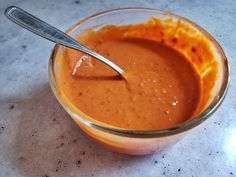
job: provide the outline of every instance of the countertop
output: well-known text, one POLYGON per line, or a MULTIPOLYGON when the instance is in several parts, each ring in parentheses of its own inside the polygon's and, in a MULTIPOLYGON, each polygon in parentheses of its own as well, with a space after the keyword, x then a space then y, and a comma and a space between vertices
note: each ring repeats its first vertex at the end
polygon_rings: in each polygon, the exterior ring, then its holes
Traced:
POLYGON ((109 177, 157 177, 161 176, 174 177, 226 177, 236 176, 236 58, 236 37, 235 33, 236 27, 236 1, 232 0, 219 1, 201 0, 157 1, 153 0, 119 1, 93 0, 89 1, 85 0, 54 1, 40 0, 7 0, 0 0, 0 7, 0 177, 21 177, 109 177), (223 48, 231 67, 231 83, 226 98, 218 110, 205 122, 196 128, 175 145, 168 149, 156 154, 146 156, 134 157, 112 152, 91 140, 70 118, 57 101, 49 86, 47 69, 48 61, 53 44, 30 33, 7 20, 3 14, 5 8, 10 5, 16 5, 23 8, 59 28, 65 30, 83 18, 94 13, 112 8, 127 7, 148 7, 157 8, 175 13, 188 18, 194 21, 203 27, 217 39, 223 48))

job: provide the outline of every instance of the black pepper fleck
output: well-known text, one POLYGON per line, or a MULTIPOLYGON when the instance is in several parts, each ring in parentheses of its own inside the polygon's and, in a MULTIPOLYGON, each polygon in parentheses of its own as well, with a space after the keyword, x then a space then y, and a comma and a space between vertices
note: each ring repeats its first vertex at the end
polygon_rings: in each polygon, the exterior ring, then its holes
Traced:
POLYGON ((230 175, 233 175, 232 171, 231 173, 230 171, 230 175))
POLYGON ((182 171, 180 170, 182 169, 178 169, 178 172, 182 171))
POLYGON ((64 143, 59 144, 57 147, 56 145, 56 149, 58 149, 64 146, 64 143))
POLYGON ((5 131, 5 126, 1 126, 0 129, 0 134, 3 133, 4 129, 5 131))
POLYGON ((75 139, 74 138, 73 143, 76 143, 77 141, 77 139, 75 139))
POLYGON ((28 47, 26 45, 22 45, 21 47, 22 49, 26 49, 28 47))
POLYGON ((77 164, 80 164, 82 162, 79 160, 78 159, 77 164))
POLYGON ((85 152, 83 150, 82 155, 85 155, 85 152))
POLYGON ((11 105, 9 109, 11 110, 14 109, 14 105, 11 105))
POLYGON ((62 168, 61 167, 65 164, 63 164, 61 159, 58 159, 57 162, 57 166, 55 170, 56 172, 60 171, 58 170, 62 168))
POLYGON ((156 159, 155 162, 156 163, 157 163, 156 159))
POLYGON ((24 158, 22 155, 19 159, 18 157, 18 160, 23 160, 24 158))
POLYGON ((165 158, 165 156, 162 156, 162 158, 165 158))
POLYGON ((42 177, 49 177, 49 175, 45 175, 42 177))
POLYGON ((163 175, 165 175, 165 172, 163 172, 163 175))
POLYGON ((77 0, 73 3, 78 4, 80 4, 80 2, 81 1, 77 0))

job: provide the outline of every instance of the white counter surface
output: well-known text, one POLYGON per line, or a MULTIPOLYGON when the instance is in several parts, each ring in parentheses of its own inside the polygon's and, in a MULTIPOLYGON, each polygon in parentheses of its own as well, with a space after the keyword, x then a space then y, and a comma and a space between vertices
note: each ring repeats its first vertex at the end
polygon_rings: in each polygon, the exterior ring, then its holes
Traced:
POLYGON ((236 45, 236 0, 213 0, 185 0, 173 1, 138 0, 134 1, 128 0, 113 1, 103 0, 70 0, 66 1, 60 0, 56 1, 38 0, 0 0, 0 177, 7 177, 127 177, 157 177, 161 176, 174 177, 227 177, 236 176, 236 45), (139 157, 132 157, 112 152, 104 148, 87 137, 71 119, 58 103, 49 86, 47 69, 48 61, 53 44, 38 37, 17 26, 5 18, 3 14, 5 8, 10 5, 17 5, 42 18, 63 30, 67 29, 81 19, 97 12, 113 8, 124 7, 148 7, 157 8, 172 12, 191 19, 203 27, 213 35, 223 47, 231 67, 231 83, 226 98, 221 106, 212 117, 189 133, 185 138, 169 149, 152 155, 139 157))

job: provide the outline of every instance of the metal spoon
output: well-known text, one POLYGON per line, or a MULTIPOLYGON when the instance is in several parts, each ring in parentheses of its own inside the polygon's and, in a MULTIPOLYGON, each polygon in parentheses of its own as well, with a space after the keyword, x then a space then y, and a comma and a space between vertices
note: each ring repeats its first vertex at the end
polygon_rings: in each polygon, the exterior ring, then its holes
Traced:
POLYGON ((58 29, 52 26, 36 17, 25 11, 19 8, 14 6, 11 6, 5 9, 5 16, 12 21, 22 27, 40 36, 58 44, 72 48, 78 50, 96 58, 97 59, 101 61, 113 69, 121 75, 125 74, 124 73, 122 69, 106 58, 88 48, 81 44, 71 37, 58 29))

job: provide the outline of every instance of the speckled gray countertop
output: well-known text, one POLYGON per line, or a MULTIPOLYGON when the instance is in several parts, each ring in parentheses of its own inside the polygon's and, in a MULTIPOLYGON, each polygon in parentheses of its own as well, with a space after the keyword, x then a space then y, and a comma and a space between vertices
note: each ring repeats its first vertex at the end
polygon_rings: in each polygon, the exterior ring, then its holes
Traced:
POLYGON ((236 58, 236 1, 232 0, 201 0, 157 1, 153 0, 119 1, 93 0, 89 1, 83 0, 58 1, 36 0, 29 0, 25 1, 19 0, 0 0, 0 177, 78 177, 82 176, 93 177, 121 177, 125 176, 136 177, 157 177, 162 176, 175 177, 179 176, 190 177, 227 177, 236 176, 236 58), (184 16, 193 20, 210 32, 221 44, 228 58, 231 68, 231 84, 226 98, 216 113, 208 120, 193 130, 181 141, 169 149, 153 155, 137 157, 132 157, 108 151, 87 137, 69 117, 56 100, 48 84, 48 74, 47 70, 48 60, 53 44, 42 39, 18 27, 4 17, 3 13, 5 8, 10 5, 17 5, 44 19, 64 31, 81 19, 94 13, 112 8, 136 6, 158 8, 184 16))

